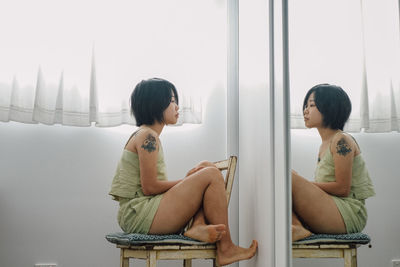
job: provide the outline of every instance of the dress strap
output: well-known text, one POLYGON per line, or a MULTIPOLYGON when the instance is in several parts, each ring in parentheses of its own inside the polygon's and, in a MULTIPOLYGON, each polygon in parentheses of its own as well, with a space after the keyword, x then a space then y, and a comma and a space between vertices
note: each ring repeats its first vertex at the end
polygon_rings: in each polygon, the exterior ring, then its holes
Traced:
POLYGON ((134 132, 129 138, 124 147, 124 149, 125 149, 127 145, 133 136, 134 136, 141 130, 143 129, 141 128, 140 128, 134 132))

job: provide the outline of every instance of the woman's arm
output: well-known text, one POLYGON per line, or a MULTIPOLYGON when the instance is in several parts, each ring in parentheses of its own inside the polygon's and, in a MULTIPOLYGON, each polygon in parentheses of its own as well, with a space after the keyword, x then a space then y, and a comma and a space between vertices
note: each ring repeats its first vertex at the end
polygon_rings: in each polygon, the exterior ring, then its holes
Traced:
POLYGON ((144 195, 154 195, 162 193, 168 190, 182 180, 170 181, 159 181, 157 178, 157 166, 158 154, 160 147, 159 139, 154 131, 147 129, 141 132, 136 141, 136 149, 138 153, 140 165, 140 177, 142 188, 144 195))
POLYGON ((201 162, 193 168, 190 170, 188 172, 185 177, 185 178, 197 172, 206 167, 217 167, 211 162, 207 161, 203 161, 201 162))
POLYGON ((336 135, 333 140, 330 148, 332 153, 333 158, 335 167, 335 182, 319 183, 315 182, 313 183, 329 194, 334 195, 340 197, 346 197, 349 195, 351 186, 352 168, 353 164, 354 154, 356 150, 356 145, 353 139, 347 135, 343 133, 336 135))

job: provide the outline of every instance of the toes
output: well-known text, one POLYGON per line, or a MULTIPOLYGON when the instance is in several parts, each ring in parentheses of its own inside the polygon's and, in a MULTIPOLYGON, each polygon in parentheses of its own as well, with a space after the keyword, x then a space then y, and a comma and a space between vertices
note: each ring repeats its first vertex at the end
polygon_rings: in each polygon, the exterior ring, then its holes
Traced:
POLYGON ((221 239, 221 233, 218 232, 215 239, 217 241, 221 239))
POLYGON ((224 224, 220 224, 215 226, 217 231, 222 231, 226 230, 226 226, 224 224))

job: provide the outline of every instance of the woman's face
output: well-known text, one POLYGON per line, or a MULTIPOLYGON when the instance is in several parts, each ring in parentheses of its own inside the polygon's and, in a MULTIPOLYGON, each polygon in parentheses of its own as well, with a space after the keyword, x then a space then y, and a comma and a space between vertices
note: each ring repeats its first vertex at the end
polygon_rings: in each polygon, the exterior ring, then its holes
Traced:
POLYGON ((304 120, 306 128, 322 127, 323 125, 323 118, 322 114, 318 110, 314 100, 315 100, 315 93, 313 92, 309 97, 307 101, 307 104, 303 112, 304 120))
POLYGON ((175 101, 175 97, 173 92, 172 94, 171 101, 168 107, 164 110, 163 114, 164 122, 166 125, 171 124, 176 124, 179 117, 179 112, 178 114, 179 107, 175 101))

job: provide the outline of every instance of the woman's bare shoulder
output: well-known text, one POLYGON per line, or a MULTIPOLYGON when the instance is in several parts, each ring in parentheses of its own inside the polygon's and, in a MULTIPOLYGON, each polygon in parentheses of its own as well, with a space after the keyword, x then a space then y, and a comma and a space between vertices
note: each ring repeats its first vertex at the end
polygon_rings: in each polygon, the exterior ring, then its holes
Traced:
POLYGON ((335 135, 332 140, 331 147, 331 151, 340 155, 345 156, 352 152, 355 153, 358 149, 357 150, 357 145, 354 139, 348 134, 344 132, 340 132, 335 135))
POLYGON ((159 140, 158 136, 156 132, 150 128, 146 127, 142 127, 144 128, 140 128, 133 133, 131 137, 126 146, 126 150, 127 149, 136 153, 138 153, 137 148, 144 146, 157 147, 159 142, 159 140))

